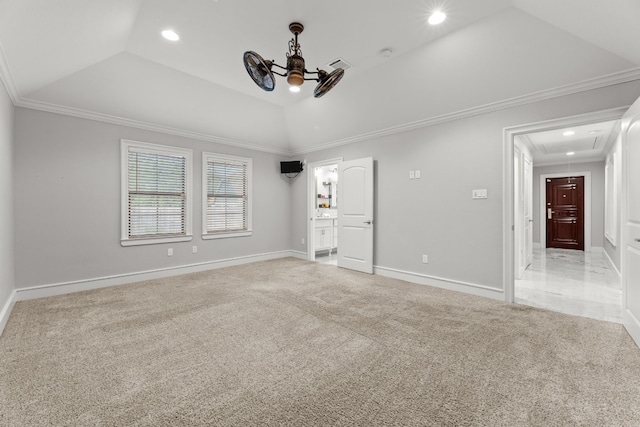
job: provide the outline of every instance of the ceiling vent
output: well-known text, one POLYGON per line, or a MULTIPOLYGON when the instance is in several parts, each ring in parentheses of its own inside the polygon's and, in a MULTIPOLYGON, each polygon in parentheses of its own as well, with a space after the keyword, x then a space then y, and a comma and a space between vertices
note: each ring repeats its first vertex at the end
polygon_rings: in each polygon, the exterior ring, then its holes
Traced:
POLYGON ((343 70, 347 70, 347 69, 352 67, 352 65, 347 62, 343 59, 342 58, 338 58, 328 63, 327 66, 332 68, 335 69, 342 68, 343 70))

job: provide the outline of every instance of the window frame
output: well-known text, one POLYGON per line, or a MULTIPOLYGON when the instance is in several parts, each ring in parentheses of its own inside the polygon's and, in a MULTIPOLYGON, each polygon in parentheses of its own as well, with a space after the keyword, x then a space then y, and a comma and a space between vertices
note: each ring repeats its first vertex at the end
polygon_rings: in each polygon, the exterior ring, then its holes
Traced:
POLYGON ((251 236, 253 234, 252 223, 252 176, 253 162, 251 158, 227 155, 209 152, 202 152, 202 239, 206 240, 213 239, 219 239, 251 236), (246 181, 247 195, 247 229, 240 231, 231 231, 208 233, 207 228, 208 187, 208 163, 212 160, 218 160, 223 161, 228 160, 236 162, 241 162, 247 165, 246 181))
POLYGON ((121 237, 120 242, 122 246, 131 246, 155 244, 190 241, 193 237, 192 232, 192 219, 193 187, 192 177, 193 163, 193 150, 185 148, 121 139, 121 237), (164 235, 155 237, 131 238, 128 233, 129 221, 128 211, 129 209, 129 194, 128 181, 129 177, 128 168, 128 157, 129 153, 132 148, 145 153, 161 155, 167 155, 181 157, 185 158, 185 204, 184 219, 185 235, 169 236, 164 235))

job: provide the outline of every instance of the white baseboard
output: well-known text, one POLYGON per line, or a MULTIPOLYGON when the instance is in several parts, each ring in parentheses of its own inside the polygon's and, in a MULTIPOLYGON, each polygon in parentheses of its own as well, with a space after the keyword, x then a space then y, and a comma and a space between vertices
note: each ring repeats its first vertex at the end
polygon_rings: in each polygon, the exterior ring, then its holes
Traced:
POLYGON ((449 290, 456 291, 501 301, 504 301, 504 291, 486 286, 482 285, 431 276, 418 273, 405 271, 379 266, 374 266, 374 274, 386 277, 402 280, 413 283, 431 286, 449 290))
POLYGON ((299 258, 301 253, 287 250, 283 251, 252 255, 225 259, 174 267, 109 276, 68 282, 42 285, 24 288, 15 289, 15 301, 22 301, 95 289, 112 286, 191 273, 262 261, 287 257, 294 257, 299 258))
POLYGON ((541 243, 535 242, 532 243, 532 248, 535 249, 542 249, 542 247, 541 243))
POLYGON ((0 312, 0 337, 7 323, 12 310, 15 304, 16 300, 16 292, 14 289, 10 295, 8 299, 2 308, 0 312))
POLYGON ((618 276, 620 280, 621 278, 621 273, 616 266, 610 256, 605 249, 604 251, 603 249, 603 254, 605 258, 611 267, 615 272, 618 276))
POLYGON ((296 251, 290 250, 292 251, 288 251, 292 254, 289 256, 292 256, 296 258, 304 260, 308 260, 308 253, 306 252, 296 251))
POLYGON ((592 246, 590 250, 590 252, 596 253, 598 254, 602 254, 604 251, 604 247, 598 247, 592 246))
POLYGON ((623 308, 623 321, 625 328, 629 334, 635 342, 638 347, 640 347, 640 320, 633 315, 629 310, 623 308))

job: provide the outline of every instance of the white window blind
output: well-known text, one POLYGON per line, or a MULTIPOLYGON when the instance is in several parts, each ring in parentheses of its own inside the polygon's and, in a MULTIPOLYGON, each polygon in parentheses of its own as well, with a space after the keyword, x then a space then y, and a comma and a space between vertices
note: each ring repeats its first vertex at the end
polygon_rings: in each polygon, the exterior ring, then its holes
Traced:
POLYGON ((204 199, 203 225, 204 235, 210 237, 227 237, 251 234, 250 190, 251 186, 251 159, 217 155, 209 153, 203 153, 203 169, 205 173, 205 178, 203 183, 204 199))
MULTIPOLYGON (((123 217, 126 229, 123 234, 123 240, 135 240, 185 237, 190 234, 188 212, 190 150, 177 149, 141 143, 137 145, 123 141, 123 152, 126 148, 126 197, 123 217)), ((154 243, 156 240, 142 243, 154 243)))

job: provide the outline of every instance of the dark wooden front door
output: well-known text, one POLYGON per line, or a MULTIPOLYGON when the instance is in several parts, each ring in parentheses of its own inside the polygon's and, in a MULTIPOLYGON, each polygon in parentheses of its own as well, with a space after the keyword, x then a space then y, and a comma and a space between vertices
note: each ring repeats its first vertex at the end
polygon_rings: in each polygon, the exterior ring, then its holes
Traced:
POLYGON ((550 178, 546 180, 547 236, 546 248, 556 248, 584 250, 584 177, 570 177, 566 178, 550 178))

